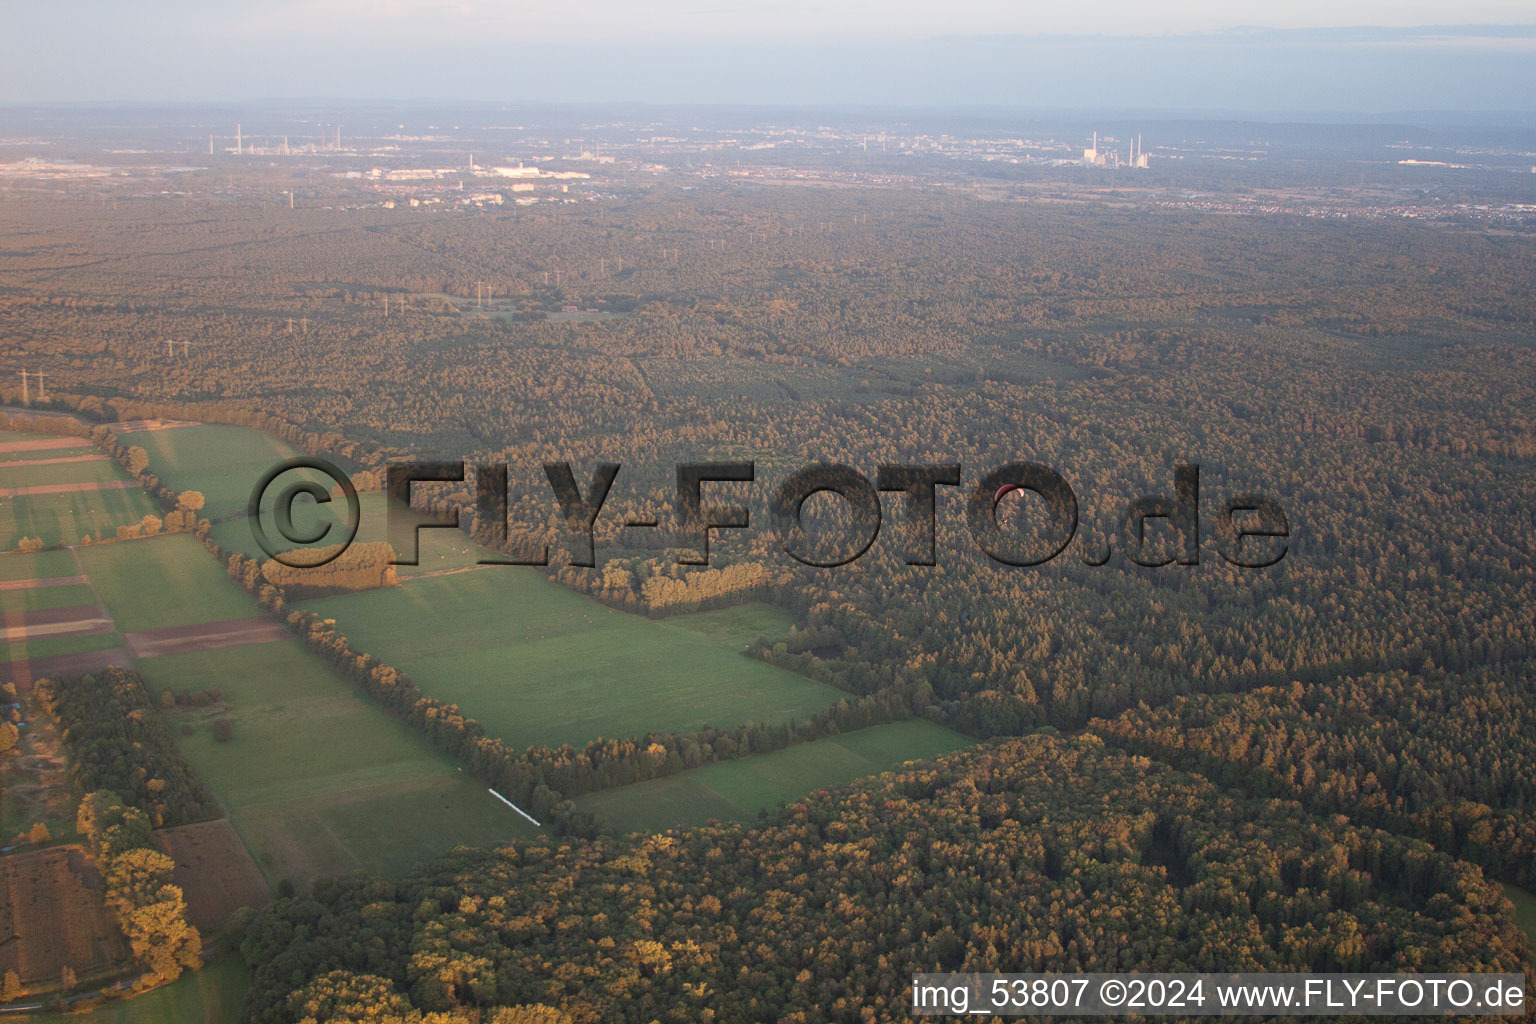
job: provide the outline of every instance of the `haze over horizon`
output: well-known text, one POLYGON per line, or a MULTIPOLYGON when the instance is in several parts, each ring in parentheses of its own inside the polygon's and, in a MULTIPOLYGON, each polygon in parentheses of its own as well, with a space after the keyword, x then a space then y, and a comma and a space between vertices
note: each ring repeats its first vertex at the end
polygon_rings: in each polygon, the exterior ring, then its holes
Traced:
POLYGON ((389 101, 432 97, 522 103, 707 103, 1280 111, 1536 110, 1536 23, 1529 5, 1487 0, 1459 8, 1460 25, 1443 25, 1443 10, 1426 3, 1305 2, 1278 10, 1191 0, 1149 6, 1114 0, 1087 12, 1055 6, 1022 8, 984 0, 938 7, 906 0, 878 6, 849 2, 820 10, 799 2, 711 7, 694 0, 673 0, 644 7, 602 0, 568 13, 551 5, 397 0, 376 5, 344 0, 262 7, 171 0, 146 10, 86 1, 15 9, 0 48, 0 103, 331 98, 389 101))

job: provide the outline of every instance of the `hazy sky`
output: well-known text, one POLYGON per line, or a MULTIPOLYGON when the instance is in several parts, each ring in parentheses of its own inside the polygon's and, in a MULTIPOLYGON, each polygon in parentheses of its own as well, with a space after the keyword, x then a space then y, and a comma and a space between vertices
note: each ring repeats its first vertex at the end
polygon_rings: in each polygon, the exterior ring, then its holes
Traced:
POLYGON ((234 100, 259 97, 458 98, 516 102, 603 101, 970 105, 1298 110, 1531 109, 1536 100, 1536 5, 1530 0, 1338 0, 1145 2, 1101 0, 1086 5, 995 0, 844 0, 837 2, 710 0, 615 0, 492 2, 485 0, 171 0, 135 4, 113 0, 0 0, 0 100, 234 100))

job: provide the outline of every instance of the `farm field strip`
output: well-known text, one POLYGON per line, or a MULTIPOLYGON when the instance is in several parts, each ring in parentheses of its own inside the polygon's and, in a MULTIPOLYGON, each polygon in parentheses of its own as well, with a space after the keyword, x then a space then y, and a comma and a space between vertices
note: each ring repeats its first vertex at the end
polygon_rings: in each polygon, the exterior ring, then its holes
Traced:
POLYGON ((53 466, 76 463, 97 463, 110 461, 106 454, 83 454, 46 459, 0 459, 0 465, 8 471, 23 468, 53 466))
POLYGON ((127 480, 72 482, 52 484, 25 485, 12 487, 0 487, 0 498, 25 497, 113 490, 123 490, 140 487, 135 481, 127 480))
POLYGON ((122 637, 115 633, 98 633, 73 636, 42 638, 0 643, 0 663, 34 661, 40 661, 55 656, 122 648, 122 637))
POLYGON ((90 449, 94 447, 89 441, 78 437, 24 435, 18 432, 0 431, 0 454, 46 451, 74 448, 90 449))
POLYGON ((118 526, 138 524, 145 516, 158 514, 158 510, 143 489, 132 487, 79 490, 50 494, 37 494, 0 499, 0 549, 9 550, 17 547, 22 537, 33 537, 50 546, 76 544, 90 535, 103 540, 113 537, 118 526))
POLYGON ((24 581, 28 583, 70 577, 79 578, 83 575, 70 551, 56 549, 32 553, 10 552, 0 553, 0 581, 9 582, 24 581))
POLYGON ((10 615, 40 613, 75 607, 100 610, 94 592, 87 583, 70 582, 59 586, 18 588, 9 590, 0 589, 0 626, 21 625, 20 621, 13 623, 5 620, 10 615))
POLYGON ((127 633, 123 635, 124 644, 136 658, 149 658, 171 654, 220 649, 272 642, 291 638, 291 634, 279 622, 263 616, 127 633))
POLYGON ((76 585, 88 585, 88 577, 81 575, 36 579, 0 580, 0 592, 33 590, 76 585))
MULTIPOLYGON (((89 536, 106 539, 114 535, 117 527, 135 524, 158 511, 149 496, 114 463, 81 438, 29 435, 0 430, 0 552, 16 548, 24 537, 40 540, 47 546, 74 544, 89 536)), ((17 575, 0 565, 0 579, 44 577, 46 572, 17 575)))
POLYGON ((258 605, 224 571, 195 537, 184 533, 77 549, 80 562, 120 631, 134 633, 176 626, 251 618, 261 614, 258 605))
POLYGON ((0 464, 0 483, 12 490, 28 489, 36 494, 39 487, 62 485, 97 485, 100 490, 123 485, 138 486, 137 481, 125 478, 117 464, 104 456, 74 458, 62 461, 51 461, 18 466, 14 463, 0 464))
MULTIPOLYGON (((6 614, 0 621, 7 624, 0 628, 0 643, 12 643, 37 639, 89 635, 113 632, 113 624, 110 619, 102 617, 93 610, 90 614, 77 618, 73 617, 58 621, 24 621, 28 613, 6 614), (14 620, 21 620, 21 624, 13 626, 8 624, 14 620)), ((51 612, 67 612, 79 615, 77 609, 50 609, 51 612)), ((30 613, 38 616, 47 613, 30 613)))

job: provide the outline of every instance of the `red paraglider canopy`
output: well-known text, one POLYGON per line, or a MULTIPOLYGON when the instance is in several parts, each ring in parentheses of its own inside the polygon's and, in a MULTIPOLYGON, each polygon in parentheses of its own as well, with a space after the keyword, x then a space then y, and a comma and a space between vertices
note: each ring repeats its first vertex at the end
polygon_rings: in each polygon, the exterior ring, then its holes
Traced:
POLYGON ((1008 484, 999 488, 994 495, 994 505, 998 502, 1007 494, 1011 491, 1021 491, 1025 489, 1018 484, 1008 484))

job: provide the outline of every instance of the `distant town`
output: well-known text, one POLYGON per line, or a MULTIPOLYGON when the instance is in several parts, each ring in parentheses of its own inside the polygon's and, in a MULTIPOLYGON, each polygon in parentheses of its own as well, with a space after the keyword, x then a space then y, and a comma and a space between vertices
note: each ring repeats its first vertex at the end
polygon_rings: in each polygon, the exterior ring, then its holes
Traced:
POLYGON ((1298 138, 1293 126, 1168 122, 1107 128, 1035 123, 1022 132, 1002 123, 978 124, 975 132, 931 131, 916 123, 695 125, 665 120, 544 125, 453 120, 364 124, 352 129, 296 113, 261 114, 259 122, 167 124, 156 139, 83 149, 15 132, 25 122, 14 113, 0 127, 0 190, 85 190, 104 198, 207 195, 210 170, 225 173, 221 194, 247 202, 257 194, 290 208, 395 209, 423 214, 501 207, 614 201, 665 184, 686 188, 709 182, 790 187, 916 187, 987 201, 1096 203, 1245 215, 1461 222, 1520 229, 1536 229, 1536 208, 1527 183, 1536 171, 1536 154, 1475 137, 1448 140, 1434 131, 1377 129, 1371 139, 1318 130, 1316 139, 1298 138))

